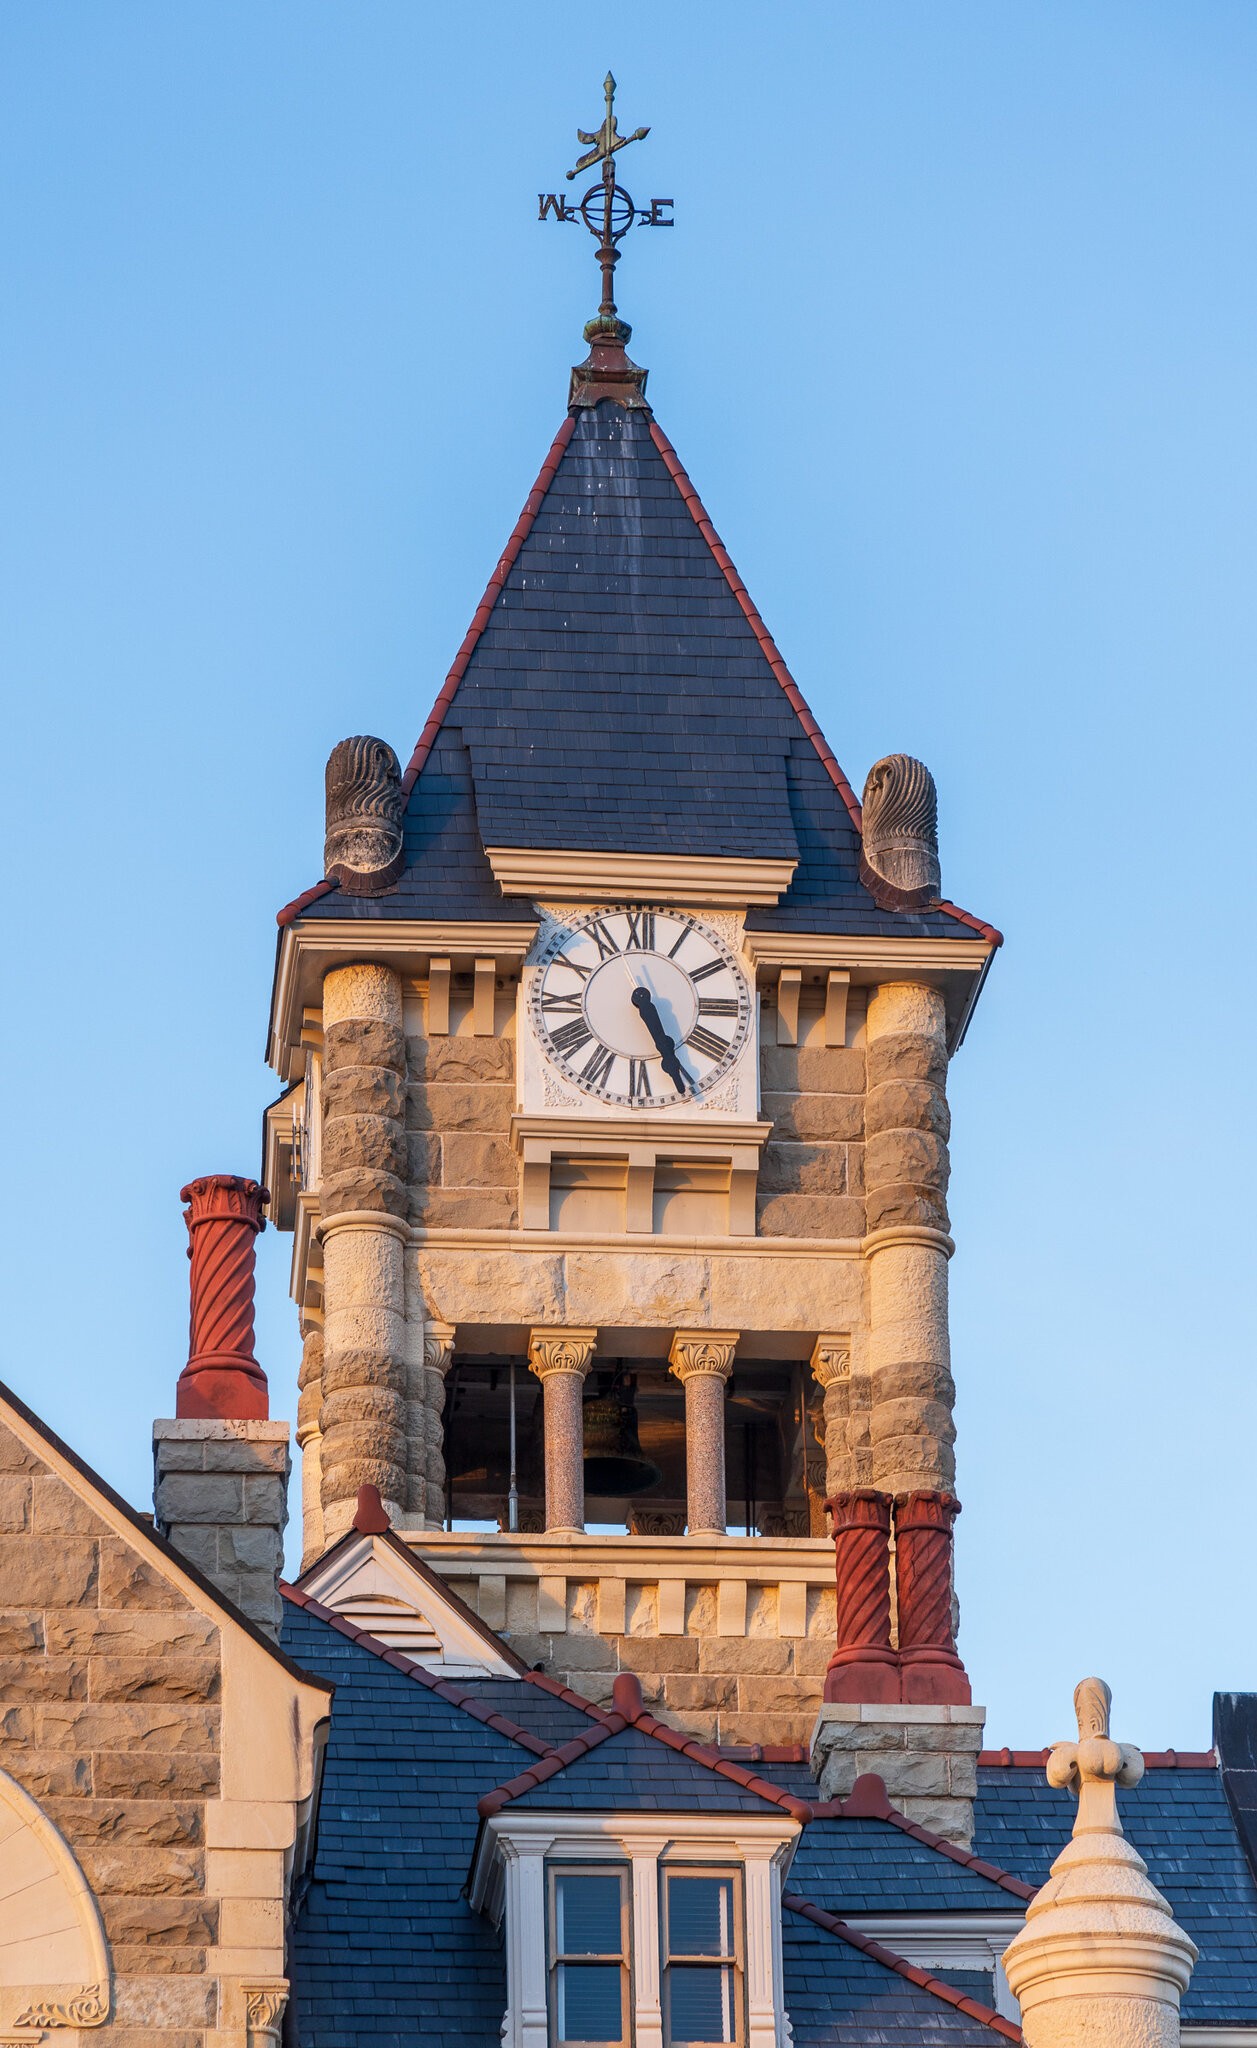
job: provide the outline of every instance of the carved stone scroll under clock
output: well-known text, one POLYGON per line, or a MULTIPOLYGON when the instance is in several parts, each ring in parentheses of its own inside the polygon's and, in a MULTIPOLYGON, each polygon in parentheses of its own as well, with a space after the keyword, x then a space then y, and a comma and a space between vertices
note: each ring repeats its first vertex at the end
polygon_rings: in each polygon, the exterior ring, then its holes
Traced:
POLYGON ((542 912, 538 936, 524 972, 520 1023, 522 1107, 584 1115, 609 1115, 621 1119, 656 1114, 675 1120, 754 1117, 757 1111, 756 1012, 755 991, 740 957, 735 919, 637 904, 542 912))

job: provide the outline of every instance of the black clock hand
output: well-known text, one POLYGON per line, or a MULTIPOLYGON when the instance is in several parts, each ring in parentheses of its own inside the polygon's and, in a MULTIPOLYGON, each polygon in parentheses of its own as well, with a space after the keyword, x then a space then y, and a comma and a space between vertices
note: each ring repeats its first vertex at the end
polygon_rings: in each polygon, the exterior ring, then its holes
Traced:
POLYGON ((675 1043, 664 1027, 648 988, 636 986, 630 1000, 641 1016, 659 1053, 664 1073, 677 1089, 684 1093, 688 1086, 688 1077, 680 1063, 675 1043))

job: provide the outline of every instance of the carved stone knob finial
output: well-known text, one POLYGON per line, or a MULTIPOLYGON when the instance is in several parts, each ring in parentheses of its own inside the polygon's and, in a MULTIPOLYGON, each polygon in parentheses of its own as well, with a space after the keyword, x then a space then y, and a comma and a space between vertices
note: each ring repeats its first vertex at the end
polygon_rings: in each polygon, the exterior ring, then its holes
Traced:
POLYGON ((331 752, 326 769, 326 811, 325 874, 349 894, 367 896, 382 893, 393 885, 401 872, 403 855, 402 820, 404 801, 398 759, 386 742, 371 736, 354 736, 341 741, 331 752))
POLYGON ((936 787, 927 766, 913 757, 898 753, 877 761, 868 774, 863 795, 863 848, 860 866, 861 877, 881 907, 892 909, 918 908, 938 899, 941 883, 938 848, 936 787))

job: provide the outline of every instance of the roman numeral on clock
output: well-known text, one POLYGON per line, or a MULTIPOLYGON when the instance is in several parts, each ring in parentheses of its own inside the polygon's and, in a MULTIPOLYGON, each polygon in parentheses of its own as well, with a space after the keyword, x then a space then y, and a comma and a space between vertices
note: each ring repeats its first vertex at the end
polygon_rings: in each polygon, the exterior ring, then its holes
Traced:
POLYGON ((728 1041, 722 1039, 699 1023, 694 1028, 685 1042, 687 1046, 713 1060, 719 1060, 728 1050, 728 1041))
POLYGON ((699 1016, 721 1016, 736 1017, 739 1013, 739 1004, 736 998, 700 998, 698 1006, 699 1016))
POLYGON ((631 1100, 653 1099, 648 1061, 630 1058, 629 1063, 629 1095, 631 1100))
POLYGON ((580 1013, 582 1007, 580 998, 574 995, 562 995, 544 989, 541 996, 541 1008, 546 1015, 566 1013, 571 1014, 580 1013))
POLYGON ((700 982, 725 970, 726 964, 722 959, 717 958, 704 964, 690 973, 690 980, 695 983, 700 982))
POLYGON ((596 944, 601 960, 611 959, 619 956, 621 949, 603 923, 599 920, 593 920, 585 929, 596 944))
POLYGON ((554 1050, 566 1057, 573 1055, 592 1039, 593 1035, 582 1015, 564 1024, 549 1035, 554 1050))
POLYGON ((654 950, 656 942, 656 914, 649 910, 629 910, 625 913, 628 926, 627 949, 654 950))
POLYGON ((584 1086, 595 1087, 602 1085, 608 1076, 617 1056, 614 1051, 599 1042, 580 1071, 579 1078, 584 1086))

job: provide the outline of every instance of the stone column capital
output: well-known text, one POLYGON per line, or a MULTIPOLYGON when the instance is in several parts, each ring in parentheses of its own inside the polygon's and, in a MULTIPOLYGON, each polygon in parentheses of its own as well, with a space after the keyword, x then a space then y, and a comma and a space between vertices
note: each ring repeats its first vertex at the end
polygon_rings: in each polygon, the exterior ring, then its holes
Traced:
POLYGON ((823 1334, 818 1336, 811 1355, 810 1366, 814 1379, 824 1388, 849 1378, 851 1363, 851 1337, 847 1334, 823 1334))
POLYGON ((534 1374, 544 1382, 548 1376, 565 1374, 576 1375, 583 1379, 591 1365, 598 1335, 597 1329, 564 1327, 539 1327, 530 1332, 527 1361, 534 1374))
POLYGON ((708 1376, 727 1381, 731 1374, 735 1351, 741 1332, 707 1330, 703 1331, 676 1331, 669 1353, 670 1372, 683 1383, 693 1377, 708 1376))
POLYGON ((444 1376, 452 1361, 456 1332, 454 1325, 435 1319, 425 1319, 423 1341, 423 1364, 426 1369, 435 1371, 444 1376))

